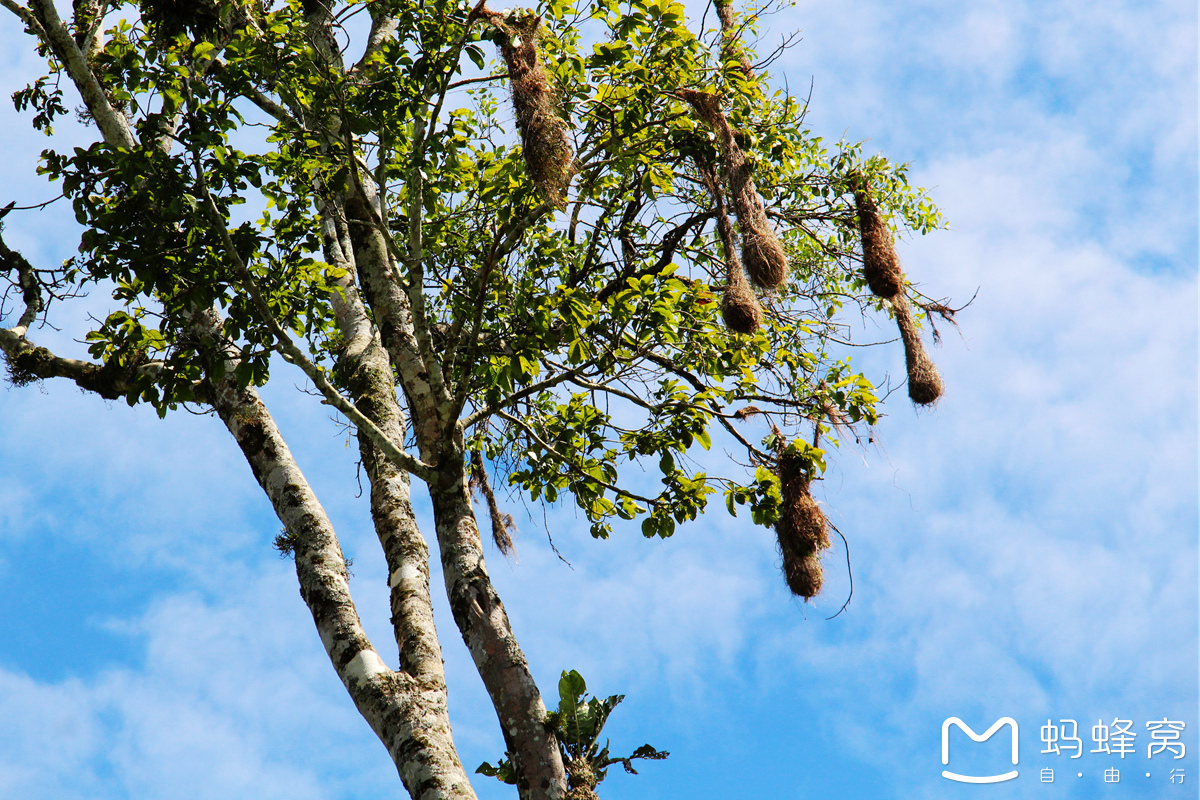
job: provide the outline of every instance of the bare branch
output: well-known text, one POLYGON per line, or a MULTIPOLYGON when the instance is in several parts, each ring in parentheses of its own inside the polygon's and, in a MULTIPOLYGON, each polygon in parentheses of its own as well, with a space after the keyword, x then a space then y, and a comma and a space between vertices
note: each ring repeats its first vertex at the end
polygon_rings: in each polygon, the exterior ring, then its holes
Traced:
POLYGON ((369 64, 372 58, 386 42, 392 39, 398 26, 396 15, 380 10, 387 5, 382 3, 368 3, 368 7, 372 20, 371 29, 362 55, 358 61, 348 72, 352 76, 361 73, 369 64))
POLYGON ((29 9, 16 3, 12 0, 0 0, 0 5, 9 10, 24 22, 31 33, 35 34, 39 39, 45 40, 45 32, 41 24, 29 9))

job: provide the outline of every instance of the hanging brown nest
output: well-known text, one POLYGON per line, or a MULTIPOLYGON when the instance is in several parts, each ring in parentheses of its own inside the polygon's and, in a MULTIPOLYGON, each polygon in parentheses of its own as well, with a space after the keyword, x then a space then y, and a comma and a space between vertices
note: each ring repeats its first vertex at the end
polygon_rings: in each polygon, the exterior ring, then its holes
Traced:
POLYGON ((186 31, 196 38, 214 34, 221 25, 221 4, 212 0, 142 0, 139 4, 143 22, 152 23, 157 30, 170 38, 186 31))
POLYGON ((762 310, 756 295, 747 282, 735 246, 735 235, 728 214, 723 194, 714 169, 697 156, 695 161, 700 177, 713 199, 716 214, 717 230, 722 243, 726 266, 726 284, 721 309, 723 320, 728 328, 741 334, 751 334, 758 330, 762 321, 762 310))
POLYGON ((784 453, 778 457, 778 474, 781 484, 780 492, 782 500, 779 517, 775 525, 786 581, 793 594, 808 600, 819 593, 823 583, 823 572, 820 562, 821 553, 830 547, 826 518, 809 491, 809 481, 803 460, 797 456, 784 453))
POLYGON ((500 31, 500 51, 508 69, 515 114, 521 138, 526 167, 531 180, 546 201, 557 207, 563 207, 573 170, 573 157, 567 134, 567 124, 559 113, 558 102, 552 79, 542 63, 542 56, 538 43, 541 17, 531 12, 507 16, 484 9, 479 13, 500 31))
POLYGON ((891 300, 905 350, 908 381, 908 392, 911 400, 918 405, 929 405, 935 403, 944 392, 944 383, 935 365, 929 357, 922 343, 910 303, 905 295, 897 294, 891 300))
POLYGON ((729 267, 730 281, 725 290, 721 308, 723 320, 729 329, 741 334, 752 334, 762 326, 762 309, 757 297, 744 278, 740 265, 730 262, 729 267))
POLYGON ((901 292, 905 279, 894 245, 891 230, 881 217, 876 203, 864 181, 859 178, 855 191, 855 198, 863 251, 863 273, 869 287, 876 296, 890 299, 901 292))
POLYGON ((758 330, 762 321, 762 310, 756 295, 747 283, 735 244, 736 237, 728 215, 723 193, 715 169, 697 154, 694 159, 700 178, 712 197, 715 209, 717 231, 721 240, 726 267, 726 287, 724 291, 721 309, 723 320, 728 328, 741 334, 751 334, 758 330))
POLYGON ((715 94, 689 89, 680 89, 675 94, 690 104, 698 115, 716 134, 723 155, 725 176, 730 190, 742 241, 742 263, 752 282, 765 289, 776 289, 786 281, 788 274, 788 265, 785 251, 769 223, 763 202, 754 185, 749 164, 737 143, 733 131, 720 107, 720 102, 715 94))
POLYGON ((487 475, 480 452, 474 449, 471 453, 471 462, 469 486, 473 493, 481 493, 486 501, 492 524, 492 534, 494 543, 504 556, 512 556, 515 549, 510 533, 516 530, 515 522, 512 516, 501 512, 487 475))
POLYGON ((749 191, 739 193, 735 187, 734 198, 742 235, 742 261, 752 281, 766 289, 776 289, 786 281, 788 274, 788 264, 784 249, 768 223, 761 200, 750 183, 749 191))

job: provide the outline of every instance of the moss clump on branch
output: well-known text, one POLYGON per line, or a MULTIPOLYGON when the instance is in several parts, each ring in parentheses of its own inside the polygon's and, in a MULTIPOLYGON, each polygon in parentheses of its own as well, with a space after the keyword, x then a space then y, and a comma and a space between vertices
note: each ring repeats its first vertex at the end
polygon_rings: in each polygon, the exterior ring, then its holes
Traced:
POLYGON ((568 775, 569 789, 564 800, 597 800, 598 796, 595 790, 598 781, 590 761, 586 757, 580 756, 565 760, 564 766, 568 775))
POLYGON ((27 347, 13 354, 5 352, 5 359, 10 383, 16 387, 26 386, 53 375, 54 357, 47 349, 40 347, 27 347))
POLYGON ((485 9, 479 14, 498 30, 501 55, 507 67, 516 119, 521 136, 524 159, 529 176, 543 198, 556 207, 563 207, 573 170, 573 155, 567 135, 567 124, 559 112, 558 101, 551 77, 543 65, 539 43, 541 17, 531 12, 506 15, 485 9))
POLYGON ((804 459, 786 452, 779 456, 777 468, 780 481, 781 504, 779 517, 775 524, 778 543, 782 557, 785 579, 793 594, 808 600, 820 593, 823 582, 823 570, 820 563, 821 553, 830 547, 826 519, 810 492, 810 482, 804 459))

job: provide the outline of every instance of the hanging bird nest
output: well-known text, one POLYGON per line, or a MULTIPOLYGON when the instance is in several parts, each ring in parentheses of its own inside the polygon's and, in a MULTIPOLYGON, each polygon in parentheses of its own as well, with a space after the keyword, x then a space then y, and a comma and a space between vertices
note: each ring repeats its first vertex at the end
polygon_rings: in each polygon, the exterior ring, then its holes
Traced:
POLYGON ((508 70, 516 119, 521 137, 524 157, 529 176, 543 198, 556 207, 563 207, 573 170, 573 155, 567 135, 567 123, 561 116, 553 80, 543 65, 538 39, 540 34, 541 17, 531 12, 505 15, 485 9, 479 13, 500 32, 500 51, 508 70))
POLYGON ((891 229, 879 214, 878 207, 865 181, 858 178, 855 189, 855 200, 862 243, 864 276, 871 291, 877 296, 890 299, 902 291, 905 279, 894 245, 891 229))
POLYGON ((734 199, 742 235, 742 256, 745 267, 751 279, 758 285, 766 289, 777 289, 787 280, 788 266, 786 255, 782 245, 768 224, 761 200, 750 183, 749 192, 740 192, 734 187, 734 199))
POLYGON ((830 547, 826 519, 810 492, 810 483, 803 460, 797 456, 784 453, 779 456, 777 467, 781 485, 780 490, 782 500, 779 517, 775 525, 786 581, 793 594, 808 600, 820 593, 823 582, 823 572, 820 562, 821 553, 830 547))
POLYGON ((911 400, 918 405, 929 405, 935 403, 944 392, 944 383, 933 361, 929 358, 921 340, 920 335, 910 302, 904 294, 896 294, 891 301, 905 350, 908 381, 908 392, 911 400))
POLYGON ((762 325, 762 309, 757 297, 746 281, 740 265, 729 261, 729 282, 725 290, 721 307, 722 318, 729 329, 741 334, 754 334, 762 325))
POLYGON ((160 32, 168 37, 173 37, 185 31, 196 37, 204 37, 216 33, 221 23, 221 4, 210 0, 193 0, 186 2, 179 0, 141 0, 140 7, 143 22, 150 23, 160 32))
POLYGON ((691 105, 699 118, 715 132, 723 156, 725 177, 730 190, 742 241, 742 262, 751 281, 762 288, 770 290, 779 288, 787 279, 788 269, 786 254, 766 215, 765 207, 752 179, 750 166, 736 141, 733 131, 720 107, 719 99, 712 93, 680 88, 675 94, 691 105))
POLYGON ((762 308, 755 293, 747 283, 735 244, 735 234, 729 218, 723 194, 714 170, 710 164, 704 163, 699 156, 693 156, 700 177, 713 199, 719 236, 721 240, 726 266, 726 284, 721 309, 722 316, 727 328, 738 333, 751 334, 760 328, 762 320, 762 308))

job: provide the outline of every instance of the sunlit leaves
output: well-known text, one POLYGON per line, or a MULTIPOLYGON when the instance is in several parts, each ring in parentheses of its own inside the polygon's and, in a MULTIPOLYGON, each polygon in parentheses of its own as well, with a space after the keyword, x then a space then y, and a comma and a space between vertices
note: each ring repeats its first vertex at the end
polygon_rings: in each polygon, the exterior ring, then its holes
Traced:
MULTIPOLYGON (((117 307, 88 338, 98 359, 153 358, 165 367, 130 399, 166 408, 187 399, 204 363, 224 368, 190 332, 189 313, 215 306, 222 314, 242 385, 265 382, 276 341, 232 268, 220 224, 263 292, 275 319, 322 360, 341 346, 330 317, 338 271, 327 265, 321 215, 366 182, 378 188, 372 221, 348 220, 336 235, 352 241, 368 226, 387 232, 393 279, 424 294, 424 315, 448 386, 475 424, 467 435, 534 501, 575 503, 601 538, 617 519, 633 521, 646 536, 668 537, 704 511, 711 494, 723 492, 730 510, 746 504, 762 525, 773 521, 779 491, 768 467, 779 448, 812 442, 802 455, 814 478, 824 470, 826 450, 880 417, 878 390, 838 350, 846 310, 874 310, 859 273, 851 175, 869 177, 883 213, 899 231, 928 232, 942 223, 926 194, 910 185, 906 170, 851 144, 829 145, 806 129, 804 103, 776 89, 766 72, 741 69, 742 48, 724 48, 673 0, 542 0, 539 48, 576 160, 565 209, 549 208, 531 181, 513 119, 510 83, 495 48, 497 32, 461 2, 396 1, 396 35, 344 70, 325 62, 298 0, 263 9, 255 29, 201 40, 120 22, 92 61, 103 89, 130 119, 140 144, 130 151, 98 146, 65 154, 47 151, 42 171, 59 180, 85 230, 78 267, 81 280, 111 285, 117 307), (682 87, 717 91, 789 258, 793 278, 776 292, 764 294, 765 324, 753 336, 725 329, 719 311, 727 267, 714 227, 713 203, 696 170, 720 158, 716 138, 674 93, 682 87), (744 466, 711 474, 699 465, 708 449, 732 446, 744 466), (207 214, 203 186, 211 192, 220 221, 207 214), (782 439, 764 444, 760 433, 773 427, 782 439)), ((62 108, 52 81, 43 78, 15 98, 45 130, 62 108)))

